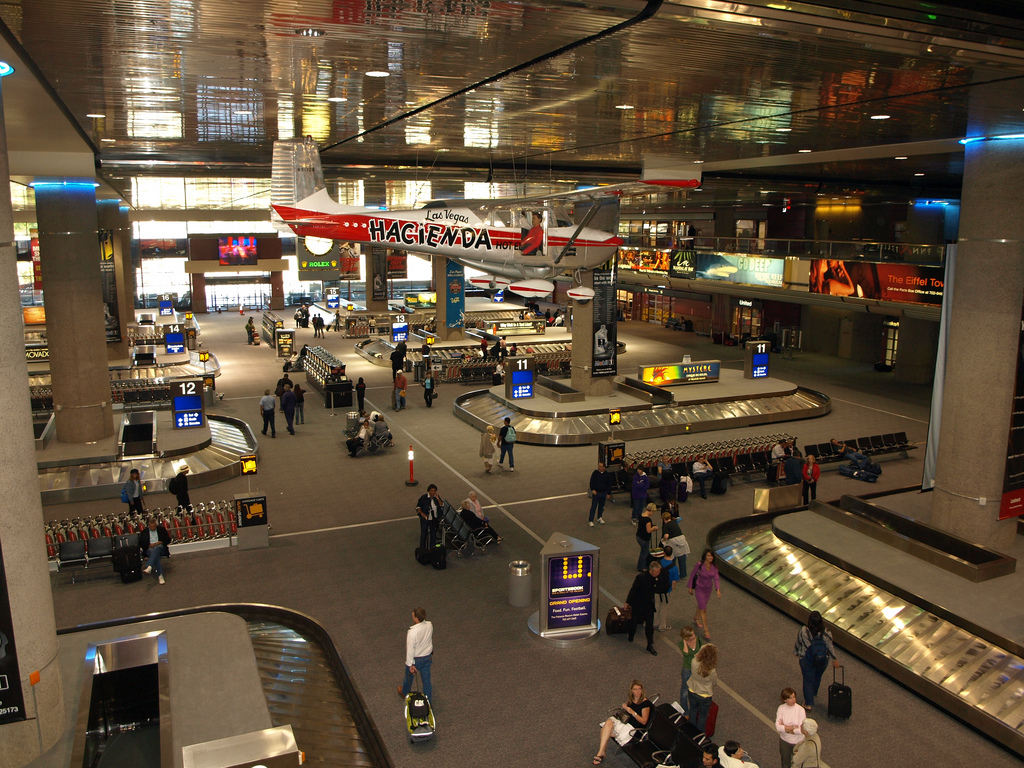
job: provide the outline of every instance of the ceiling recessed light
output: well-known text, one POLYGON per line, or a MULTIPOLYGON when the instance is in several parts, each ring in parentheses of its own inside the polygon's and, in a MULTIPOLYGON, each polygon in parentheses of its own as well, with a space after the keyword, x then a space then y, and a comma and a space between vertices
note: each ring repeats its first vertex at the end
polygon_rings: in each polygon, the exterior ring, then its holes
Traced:
POLYGON ((376 78, 382 78, 389 77, 390 73, 386 71, 372 70, 365 73, 366 76, 376 78))
POLYGON ((885 120, 890 119, 890 115, 884 114, 879 114, 875 115, 871 115, 869 119, 876 120, 885 120))
POLYGON ((810 153, 813 151, 810 149, 801 149, 797 151, 800 153, 810 153))
POLYGON ((616 109, 625 110, 631 110, 636 109, 634 105, 625 104, 621 104, 615 106, 616 109))
POLYGON ((317 28, 302 28, 294 30, 296 35, 308 37, 319 37, 326 35, 325 30, 317 28))
POLYGON ((792 129, 787 127, 782 127, 784 128, 779 128, 775 129, 777 133, 778 132, 791 132, 792 129))
POLYGON ((96 113, 87 113, 86 116, 87 118, 96 119, 101 119, 106 117, 106 114, 96 113))
POLYGON ((114 139, 107 138, 103 138, 99 141, 106 143, 114 143, 117 141, 114 139))
POLYGON ((920 172, 913 174, 917 177, 922 177, 926 174, 920 172))
POLYGON ((695 159, 694 164, 702 164, 706 161, 700 160, 696 160, 695 159))
POLYGON ((334 97, 328 97, 327 100, 329 102, 347 102, 347 97, 342 97, 336 96, 334 97))
POLYGON ((898 156, 893 159, 900 161, 902 160, 906 160, 909 158, 906 156, 898 156))

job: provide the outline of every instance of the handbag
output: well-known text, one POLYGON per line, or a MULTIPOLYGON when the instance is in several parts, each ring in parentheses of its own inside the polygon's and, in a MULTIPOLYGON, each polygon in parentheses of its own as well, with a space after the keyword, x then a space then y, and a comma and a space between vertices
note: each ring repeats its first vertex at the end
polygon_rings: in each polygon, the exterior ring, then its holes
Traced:
POLYGON ((130 498, 126 487, 123 487, 121 493, 121 501, 126 504, 132 503, 130 498))

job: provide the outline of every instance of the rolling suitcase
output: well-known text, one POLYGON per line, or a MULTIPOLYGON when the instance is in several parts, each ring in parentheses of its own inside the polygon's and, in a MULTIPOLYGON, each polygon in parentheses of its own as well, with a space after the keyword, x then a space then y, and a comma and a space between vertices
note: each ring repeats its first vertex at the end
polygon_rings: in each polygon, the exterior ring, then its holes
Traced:
POLYGON ((852 692, 851 688, 845 685, 845 667, 840 667, 843 671, 843 681, 840 683, 836 682, 836 677, 835 668, 833 668, 833 682, 828 688, 828 717, 849 718, 852 713, 852 692))
POLYGON ((432 560, 431 556, 427 549, 418 546, 415 550, 415 559, 422 565, 430 565, 432 560))
POLYGON ((608 613, 605 624, 606 632, 609 635, 628 633, 631 619, 631 609, 627 607, 613 607, 608 613))
POLYGON ((129 583, 140 581, 142 577, 141 553, 138 546, 119 546, 113 550, 112 557, 113 569, 118 572, 123 583, 129 583))
POLYGON ((405 711, 408 734, 411 743, 419 743, 427 741, 433 737, 435 730, 435 721, 429 700, 422 692, 414 691, 405 696, 405 711))
POLYGON ((446 560, 447 548, 440 542, 433 547, 431 554, 431 564, 434 569, 439 570, 446 569, 446 560))
POLYGON ((710 706, 704 729, 704 733, 709 739, 713 737, 715 733, 719 708, 716 702, 712 702, 710 706))
POLYGON ((727 492, 729 485, 729 477, 728 473, 722 472, 715 472, 713 478, 711 488, 711 493, 718 495, 724 494, 727 492))

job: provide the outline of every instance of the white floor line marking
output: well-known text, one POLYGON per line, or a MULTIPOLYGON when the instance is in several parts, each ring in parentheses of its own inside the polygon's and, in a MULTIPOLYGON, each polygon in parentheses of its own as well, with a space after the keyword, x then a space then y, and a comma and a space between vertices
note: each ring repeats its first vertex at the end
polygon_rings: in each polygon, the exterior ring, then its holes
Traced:
POLYGON ((280 538, 291 537, 350 529, 404 521, 414 520, 418 517, 414 515, 405 517, 383 520, 374 521, 330 527, 277 534, 272 534, 269 538, 280 538))
POLYGON ((427 453, 433 457, 443 466, 460 479, 471 489, 477 492, 479 497, 489 502, 488 508, 495 508, 499 510, 518 526, 542 545, 547 542, 539 536, 509 511, 499 504, 487 493, 448 463, 421 441, 406 430, 396 424, 395 426, 408 436, 409 440, 418 445, 427 453))
MULTIPOLYGON (((536 503, 583 496, 587 496, 587 492, 579 492, 577 493, 545 497, 519 501, 505 502, 503 506, 510 506, 536 503)), ((483 507, 488 509, 499 506, 496 504, 483 507)))
POLYGON ((928 421, 909 417, 902 414, 896 413, 850 401, 843 400, 835 397, 830 398, 836 402, 840 402, 867 409, 908 420, 923 424, 928 424, 928 421))

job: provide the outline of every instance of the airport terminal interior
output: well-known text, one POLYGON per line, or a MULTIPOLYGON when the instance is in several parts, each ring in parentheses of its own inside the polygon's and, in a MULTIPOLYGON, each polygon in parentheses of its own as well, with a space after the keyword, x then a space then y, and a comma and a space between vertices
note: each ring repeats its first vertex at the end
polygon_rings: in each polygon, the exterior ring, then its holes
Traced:
POLYGON ((806 715, 819 723, 820 751, 805 767, 1019 765, 1024 753, 1023 511, 1024 287, 1024 13, 1008 3, 821 2, 728 4, 694 0, 523 3, 168 0, 123 3, 14 0, 0 4, 0 187, 0 327, 0 357, 12 369, 0 463, 0 766, 179 767, 493 765, 701 766, 703 746, 737 741, 756 765, 788 767, 775 722, 783 688, 807 705, 795 640, 813 610, 824 615, 837 655, 806 715), (676 504, 688 548, 683 579, 710 549, 722 578, 701 622, 683 580, 660 600, 652 645, 640 625, 632 642, 614 619, 646 562, 630 498, 643 469, 660 542, 662 503, 676 504), (717 720, 702 729, 680 716, 683 627, 718 647, 717 720), (407 636, 419 608, 434 628, 428 718, 403 685, 407 636), (658 706, 629 743, 600 746, 601 726, 623 703, 634 680, 658 706), (423 551, 417 505, 432 484, 442 501, 437 544, 423 551), (482 456, 482 439, 508 421, 517 436, 508 462, 482 456), (588 488, 600 461, 613 490, 595 521, 588 488), (282 411, 285 373, 306 392, 293 429, 282 411), (707 459, 713 474, 685 494, 686 476, 707 459), (821 471, 810 499, 802 480, 813 456, 821 471), (153 536, 167 544, 162 562, 140 553, 153 536), (464 510, 475 493, 487 525, 464 510))

